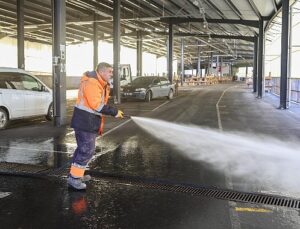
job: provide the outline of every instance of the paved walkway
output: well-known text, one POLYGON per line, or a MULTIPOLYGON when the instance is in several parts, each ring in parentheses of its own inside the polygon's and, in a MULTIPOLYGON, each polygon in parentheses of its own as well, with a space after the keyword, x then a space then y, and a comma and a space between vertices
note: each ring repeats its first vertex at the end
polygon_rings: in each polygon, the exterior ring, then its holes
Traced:
MULTIPOLYGON (((107 118, 105 136, 97 140, 95 157, 90 165, 90 169, 98 173, 94 180, 88 183, 87 192, 72 192, 67 188, 64 176, 39 178, 8 176, 0 175, 0 221, 3 228, 187 228, 299 228, 300 224, 297 207, 282 207, 270 204, 250 203, 214 198, 203 195, 192 195, 181 190, 167 191, 160 187, 166 184, 183 185, 195 188, 215 188, 222 191, 227 190, 284 196, 297 200, 300 196, 297 174, 299 174, 297 149, 300 138, 300 108, 296 105, 285 111, 276 109, 278 98, 269 94, 262 99, 257 99, 251 90, 242 84, 219 85, 192 87, 180 91, 180 96, 171 101, 164 99, 155 100, 148 103, 137 101, 124 103, 119 106, 128 114, 134 116, 159 119, 164 122, 155 121, 149 124, 149 119, 140 119, 140 126, 130 120, 118 120, 107 118), (142 182, 151 181, 160 182, 160 186, 144 186, 132 181, 132 177, 138 177, 142 182)), ((20 123, 7 130, 0 132, 0 161, 30 164, 55 168, 61 168, 67 164, 76 146, 73 130, 69 128, 53 128, 50 123, 29 120, 28 123, 20 123)), ((72 111, 70 106, 68 113, 70 117, 72 111)))

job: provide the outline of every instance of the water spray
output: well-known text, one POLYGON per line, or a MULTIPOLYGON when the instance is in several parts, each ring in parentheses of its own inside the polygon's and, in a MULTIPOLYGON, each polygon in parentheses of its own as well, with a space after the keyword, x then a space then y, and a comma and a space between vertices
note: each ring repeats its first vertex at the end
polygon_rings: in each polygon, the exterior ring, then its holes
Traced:
POLYGON ((221 132, 217 129, 206 128, 193 125, 177 124, 155 119, 136 117, 131 117, 134 122, 147 132, 151 134, 159 140, 168 143, 176 149, 182 154, 192 160, 207 163, 214 169, 227 174, 237 179, 237 183, 241 178, 244 182, 262 185, 272 190, 283 191, 289 191, 296 192, 300 197, 300 181, 299 177, 300 169, 300 165, 299 142, 283 141, 269 136, 261 135, 254 133, 232 132, 221 132))

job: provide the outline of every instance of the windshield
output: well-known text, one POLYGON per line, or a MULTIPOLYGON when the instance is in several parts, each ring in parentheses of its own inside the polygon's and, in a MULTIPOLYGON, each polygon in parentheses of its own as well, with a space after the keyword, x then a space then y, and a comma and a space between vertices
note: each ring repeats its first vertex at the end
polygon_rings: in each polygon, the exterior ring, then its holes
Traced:
POLYGON ((135 86, 147 86, 151 84, 153 80, 153 78, 151 77, 139 77, 135 79, 134 79, 131 84, 135 86))

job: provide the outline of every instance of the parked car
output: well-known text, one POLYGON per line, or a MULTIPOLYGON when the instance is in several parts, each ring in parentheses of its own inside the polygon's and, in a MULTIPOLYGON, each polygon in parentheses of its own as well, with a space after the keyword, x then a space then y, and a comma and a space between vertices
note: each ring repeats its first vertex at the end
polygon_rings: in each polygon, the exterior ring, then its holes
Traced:
POLYGON ((121 87, 121 98, 125 99, 129 98, 133 98, 145 100, 145 101, 150 102, 152 99, 162 97, 166 97, 169 99, 173 99, 174 94, 175 90, 175 85, 170 83, 168 79, 164 77, 151 76, 149 77, 139 77, 135 79, 129 84, 125 86, 121 87))
POLYGON ((5 129, 7 126, 10 120, 26 118, 36 116, 45 115, 47 120, 52 120, 53 118, 52 90, 36 77, 25 71, 21 69, 0 67, 0 129, 5 129))

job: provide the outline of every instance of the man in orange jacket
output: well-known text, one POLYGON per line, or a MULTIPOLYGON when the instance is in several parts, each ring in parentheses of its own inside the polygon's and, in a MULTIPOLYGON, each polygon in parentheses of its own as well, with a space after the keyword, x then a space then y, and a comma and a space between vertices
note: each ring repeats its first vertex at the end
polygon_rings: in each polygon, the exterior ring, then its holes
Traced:
POLYGON ((123 112, 107 104, 110 91, 109 79, 110 80, 113 71, 112 66, 107 63, 101 62, 98 65, 95 71, 85 72, 81 78, 77 101, 75 106, 71 123, 71 127, 74 128, 76 138, 77 146, 72 159, 72 163, 69 176, 68 177, 68 183, 69 187, 79 190, 83 190, 87 188, 85 182, 91 178, 88 176, 84 176, 85 169, 89 161, 92 157, 95 149, 95 141, 98 134, 102 135, 104 120, 104 115, 110 115, 119 118, 123 118, 123 112))

